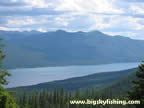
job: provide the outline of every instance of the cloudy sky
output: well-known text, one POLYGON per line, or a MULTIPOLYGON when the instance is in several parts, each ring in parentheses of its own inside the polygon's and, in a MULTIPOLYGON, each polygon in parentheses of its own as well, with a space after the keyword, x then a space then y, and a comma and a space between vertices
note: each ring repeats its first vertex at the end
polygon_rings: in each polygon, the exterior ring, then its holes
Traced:
POLYGON ((121 35, 126 36, 137 39, 144 39, 144 0, 0 0, 0 30, 11 30, 15 31, 16 30, 20 31, 29 30, 36 30, 44 32, 45 31, 53 31, 59 29, 70 31, 88 31, 99 30, 105 33, 113 35, 121 35))

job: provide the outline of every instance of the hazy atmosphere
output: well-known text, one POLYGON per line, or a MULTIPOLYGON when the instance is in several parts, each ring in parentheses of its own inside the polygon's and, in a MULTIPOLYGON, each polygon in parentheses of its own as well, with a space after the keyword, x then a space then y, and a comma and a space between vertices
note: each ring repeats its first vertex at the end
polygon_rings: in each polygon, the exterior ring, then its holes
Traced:
POLYGON ((143 32, 144 34, 144 0, 0 0, 0 30, 24 31, 26 30, 30 31, 31 30, 37 30, 42 32, 49 31, 54 31, 60 29, 68 31, 86 31, 99 30, 105 33, 112 35, 121 35, 129 37, 136 39, 144 39, 143 32))

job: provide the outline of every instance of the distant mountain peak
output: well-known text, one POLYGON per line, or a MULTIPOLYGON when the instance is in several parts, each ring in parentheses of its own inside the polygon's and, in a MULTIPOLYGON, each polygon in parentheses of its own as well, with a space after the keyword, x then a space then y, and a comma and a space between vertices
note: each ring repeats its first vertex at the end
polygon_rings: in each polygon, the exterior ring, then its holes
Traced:
POLYGON ((97 30, 93 31, 87 32, 87 36, 100 37, 105 37, 105 38, 109 36, 109 35, 103 33, 97 30))
POLYGON ((92 33, 103 33, 98 30, 89 31, 92 33))
POLYGON ((62 30, 58 30, 55 32, 66 33, 66 31, 62 30))

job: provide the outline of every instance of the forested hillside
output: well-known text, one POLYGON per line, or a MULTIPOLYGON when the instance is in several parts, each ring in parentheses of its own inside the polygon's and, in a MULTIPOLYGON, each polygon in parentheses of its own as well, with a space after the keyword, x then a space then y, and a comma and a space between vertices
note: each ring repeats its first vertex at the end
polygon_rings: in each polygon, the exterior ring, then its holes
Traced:
POLYGON ((54 91, 48 90, 50 91, 44 90, 40 93, 37 92, 35 93, 31 96, 27 95, 26 92, 25 92, 23 96, 22 96, 17 100, 20 107, 21 108, 98 108, 96 107, 101 108, 135 108, 135 106, 133 105, 115 104, 109 104, 103 105, 102 103, 98 104, 92 102, 91 104, 83 104, 87 102, 87 99, 91 99, 89 100, 94 101, 101 99, 102 100, 110 99, 114 100, 113 99, 117 100, 117 99, 121 100, 125 100, 129 101, 126 98, 126 96, 121 97, 122 95, 115 97, 110 96, 110 94, 105 95, 105 94, 97 92, 93 89, 89 89, 82 93, 78 90, 77 91, 73 93, 71 92, 67 92, 62 89, 55 89, 54 91), (71 102, 75 100, 76 101, 80 100, 86 102, 79 104, 74 104, 71 102))
MULTIPOLYGON (((63 89, 41 89, 40 91, 34 92, 31 95, 26 93, 29 92, 25 88, 24 94, 19 97, 21 98, 18 98, 18 103, 21 107, 25 106, 25 108, 36 108, 34 107, 38 106, 38 108, 93 108, 97 107, 104 108, 135 108, 135 106, 133 105, 119 105, 121 104, 115 105, 117 104, 109 105, 105 105, 99 104, 101 105, 89 104, 80 104, 78 105, 74 104, 70 104, 70 101, 73 100, 80 100, 87 101, 87 99, 99 100, 100 99, 104 100, 109 99, 115 99, 124 100, 128 101, 127 94, 132 88, 132 80, 135 80, 136 78, 135 73, 137 72, 132 72, 132 73, 118 81, 111 84, 106 87, 99 90, 98 90, 95 88, 80 89, 72 91, 68 91, 63 89)), ((35 90, 35 88, 32 89, 35 90)))

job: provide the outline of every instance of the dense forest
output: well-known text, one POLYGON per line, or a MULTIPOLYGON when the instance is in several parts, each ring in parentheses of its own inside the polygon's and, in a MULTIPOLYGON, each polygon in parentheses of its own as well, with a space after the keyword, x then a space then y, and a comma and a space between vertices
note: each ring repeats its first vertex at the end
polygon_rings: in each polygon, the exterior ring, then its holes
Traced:
POLYGON ((39 106, 35 108, 92 108, 98 107, 103 108, 135 108, 135 106, 133 105, 89 105, 91 104, 86 105, 82 105, 70 104, 70 100, 83 100, 92 99, 94 100, 103 99, 101 100, 112 99, 129 100, 127 92, 132 88, 132 84, 131 81, 136 79, 135 72, 133 72, 133 73, 124 78, 123 77, 120 81, 114 82, 115 83, 109 85, 106 87, 99 90, 96 90, 98 89, 93 87, 93 88, 73 90, 67 90, 69 89, 64 90, 63 88, 59 89, 49 89, 25 88, 21 88, 13 89, 19 92, 24 92, 18 95, 17 96, 17 103, 21 106, 19 107, 23 108, 24 105, 27 108, 34 108, 36 107, 34 106, 39 106))
POLYGON ((80 90, 78 90, 74 92, 67 92, 63 90, 65 89, 55 89, 54 91, 50 90, 43 90, 42 92, 38 93, 37 92, 32 95, 27 95, 25 91, 24 94, 24 95, 18 98, 17 102, 20 107, 21 108, 93 108, 97 107, 102 108, 132 108, 135 106, 131 105, 105 105, 99 104, 101 105, 85 104, 78 104, 80 105, 70 103, 71 101, 76 100, 84 100, 86 101, 88 99, 98 100, 100 99, 104 100, 109 99, 116 99, 118 98, 122 100, 126 100, 127 99, 126 96, 120 97, 122 96, 115 97, 108 93, 106 94, 104 94, 100 92, 95 92, 95 90, 93 89, 88 89, 83 92, 80 92, 80 90))

